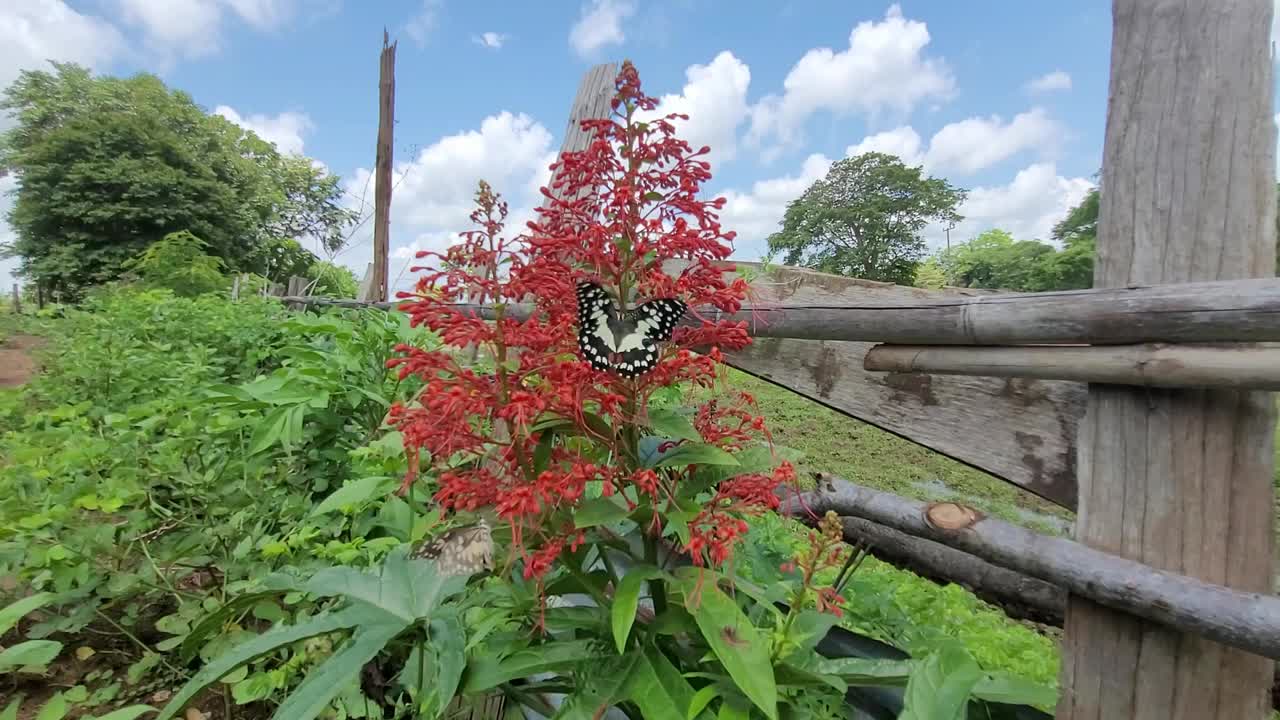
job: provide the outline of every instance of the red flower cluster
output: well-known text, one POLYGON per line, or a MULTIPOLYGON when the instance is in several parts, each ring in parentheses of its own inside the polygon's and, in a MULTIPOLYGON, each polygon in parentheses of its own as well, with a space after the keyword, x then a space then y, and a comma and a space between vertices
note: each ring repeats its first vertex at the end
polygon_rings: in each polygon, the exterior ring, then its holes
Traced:
MULTIPOLYGON (((526 577, 541 578, 564 547, 582 542, 571 515, 592 481, 600 481, 606 495, 635 487, 634 498, 652 503, 657 518, 667 506, 683 472, 635 467, 635 445, 652 390, 678 383, 712 387, 725 349, 743 348, 750 342, 745 323, 703 318, 700 308, 739 311, 748 287, 725 263, 734 234, 722 230, 715 213, 725 201, 698 199, 699 186, 710 177, 709 164, 674 134, 673 115, 642 123, 635 115, 656 109, 657 100, 643 94, 635 67, 626 62, 616 79, 611 117, 581 123, 593 137, 585 151, 565 153, 553 167, 555 181, 527 234, 510 240, 501 235, 508 207, 482 182, 472 218, 477 227, 444 253, 420 252, 437 261, 421 270, 415 293, 400 293, 413 325, 430 327, 445 345, 432 351, 401 344, 389 365, 424 379, 425 387, 412 403, 393 405, 388 420, 401 431, 410 467, 402 493, 422 470, 434 470, 437 502, 446 509, 491 509, 512 528, 514 552, 523 557, 526 577), (679 327, 653 370, 631 381, 594 369, 582 359, 576 344, 576 282, 586 279, 600 284, 626 303, 657 297, 680 297, 701 324, 679 327), (592 441, 588 444, 545 444, 544 433, 567 429, 592 441), (465 302, 491 305, 493 314, 483 317, 465 302)), ((704 550, 714 564, 723 563, 745 528, 741 515, 777 506, 774 487, 795 478, 789 464, 768 475, 746 475, 721 483, 711 504, 692 524, 687 550, 702 565, 704 550)), ((705 440, 729 449, 741 448, 764 423, 738 403, 725 407, 712 402, 698 412, 695 425, 705 440)))

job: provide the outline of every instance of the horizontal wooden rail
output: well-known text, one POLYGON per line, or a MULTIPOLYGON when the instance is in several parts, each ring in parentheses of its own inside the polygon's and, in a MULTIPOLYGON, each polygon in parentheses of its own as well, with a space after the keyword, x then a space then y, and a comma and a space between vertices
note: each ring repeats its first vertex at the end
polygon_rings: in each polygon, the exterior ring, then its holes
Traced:
POLYGON ((1280 346, 1220 345, 1216 346, 1142 344, 1119 346, 1059 346, 969 347, 917 345, 876 345, 864 357, 864 370, 884 372, 1027 378, 1160 387, 1280 390, 1280 346))
MULTIPOLYGON (((1096 344, 1250 342, 1280 341, 1280 278, 1259 279, 1037 293, 995 294, 907 302, 899 301, 823 305, 782 303, 745 307, 737 313, 725 314, 709 307, 696 310, 704 317, 748 322, 752 337, 942 345, 1096 344)), ((348 301, 288 296, 281 301, 359 307, 369 304, 348 301)), ((463 311, 478 311, 482 317, 492 317, 492 310, 484 305, 458 304, 463 311)), ((508 305, 508 315, 527 318, 530 305, 508 305)), ((400 303, 376 303, 375 307, 394 308, 400 303)), ((695 324, 699 321, 686 315, 684 324, 695 324)))
POLYGON ((1280 659, 1280 597, 1236 590, 1165 571, 1095 549, 1068 539, 1044 536, 949 503, 926 504, 832 478, 831 490, 819 490, 784 499, 781 511, 795 517, 831 510, 842 516, 860 517, 910 535, 949 545, 991 563, 1051 583, 1100 604, 1273 659, 1280 659))

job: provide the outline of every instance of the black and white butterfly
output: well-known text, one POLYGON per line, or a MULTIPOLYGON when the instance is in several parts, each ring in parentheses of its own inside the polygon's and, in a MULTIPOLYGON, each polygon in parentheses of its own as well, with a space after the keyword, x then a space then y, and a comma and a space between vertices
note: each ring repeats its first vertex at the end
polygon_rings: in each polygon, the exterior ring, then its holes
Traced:
POLYGON ((423 558, 436 561, 439 572, 443 575, 470 575, 493 568, 493 550, 494 546, 490 526, 482 516, 477 524, 469 526, 454 528, 423 544, 410 555, 415 558, 423 558))
POLYGON ((628 311, 621 311, 606 290, 597 284, 583 281, 577 284, 578 318, 579 323, 578 338, 579 348, 584 358, 596 369, 614 372, 622 377, 633 378, 651 370, 658 363, 658 343, 669 340, 677 322, 688 309, 682 300, 668 298, 649 300, 628 311))

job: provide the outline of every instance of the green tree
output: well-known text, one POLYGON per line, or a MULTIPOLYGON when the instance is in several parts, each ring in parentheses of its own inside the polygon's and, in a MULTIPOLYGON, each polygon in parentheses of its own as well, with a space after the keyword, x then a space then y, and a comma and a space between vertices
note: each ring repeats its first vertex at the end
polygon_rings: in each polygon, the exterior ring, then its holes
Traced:
POLYGON ((191 297, 224 289, 227 284, 222 259, 206 254, 207 243, 186 230, 167 235, 159 241, 150 245, 136 257, 125 261, 122 268, 135 272, 147 286, 167 288, 180 296, 191 297))
POLYGON ((786 264, 801 265, 831 273, 902 284, 912 283, 918 262, 925 255, 925 243, 920 234, 930 222, 957 222, 963 219, 956 210, 967 194, 942 179, 924 176, 921 167, 908 167, 896 156, 874 152, 836 161, 826 175, 788 205, 780 230, 768 238, 770 256, 782 253, 786 264))
POLYGON ((20 259, 19 273, 72 298, 87 286, 119 277, 125 262, 170 233, 188 231, 206 243, 210 254, 223 260, 228 270, 270 274, 268 248, 281 239, 307 234, 332 247, 341 243, 343 230, 355 217, 340 206, 337 178, 313 166, 306 158, 281 156, 270 143, 219 116, 208 115, 184 92, 169 89, 154 75, 140 74, 125 79, 93 75, 75 64, 53 63, 54 71, 24 71, 4 92, 0 110, 11 112, 15 125, 0 137, 0 164, 19 179, 9 220, 18 238, 4 253, 20 259))
POLYGON ((916 287, 931 289, 941 289, 947 285, 947 276, 938 257, 930 257, 918 264, 912 284, 916 287))
POLYGON ((312 295, 340 298, 355 298, 359 288, 359 282, 354 272, 349 268, 327 261, 317 260, 311 265, 306 275, 314 281, 312 295))
POLYGON ((1015 290, 1033 292, 1053 289, 1053 278, 1046 271, 1056 250, 1050 245, 1036 241, 1017 241, 1005 230, 991 229, 940 254, 939 260, 949 283, 957 286, 1015 290))

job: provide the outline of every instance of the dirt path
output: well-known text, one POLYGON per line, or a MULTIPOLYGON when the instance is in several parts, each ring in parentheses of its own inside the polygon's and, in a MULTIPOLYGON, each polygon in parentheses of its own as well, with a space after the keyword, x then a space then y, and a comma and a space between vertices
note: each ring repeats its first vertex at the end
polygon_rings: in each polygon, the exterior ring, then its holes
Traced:
POLYGON ((38 367, 30 351, 44 344, 44 339, 36 336, 26 335, 15 335, 8 338, 0 347, 0 388, 8 388, 15 387, 25 384, 38 371, 38 367))

